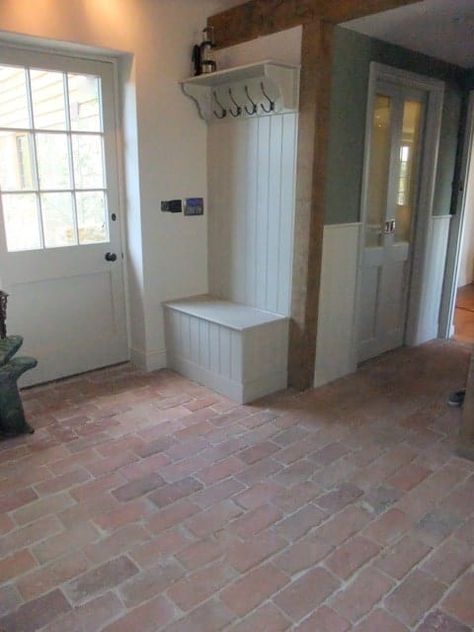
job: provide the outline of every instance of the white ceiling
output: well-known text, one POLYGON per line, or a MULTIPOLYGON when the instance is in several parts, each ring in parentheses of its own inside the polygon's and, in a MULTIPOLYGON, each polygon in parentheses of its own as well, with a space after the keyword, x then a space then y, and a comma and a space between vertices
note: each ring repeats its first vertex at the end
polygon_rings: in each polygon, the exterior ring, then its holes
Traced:
POLYGON ((474 0, 425 0, 416 4, 344 23, 345 27, 376 38, 467 68, 474 68, 474 0))

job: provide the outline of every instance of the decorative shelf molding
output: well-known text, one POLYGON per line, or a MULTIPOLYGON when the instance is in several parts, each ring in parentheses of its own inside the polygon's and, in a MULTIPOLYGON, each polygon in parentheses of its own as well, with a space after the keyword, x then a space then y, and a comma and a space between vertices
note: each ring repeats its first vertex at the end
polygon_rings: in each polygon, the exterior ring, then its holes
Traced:
POLYGON ((298 107, 299 85, 299 67, 275 61, 261 62, 219 71, 190 78, 181 82, 183 92, 196 102, 200 116, 205 120, 215 120, 227 118, 236 118, 256 116, 265 116, 270 114, 297 111, 298 107))

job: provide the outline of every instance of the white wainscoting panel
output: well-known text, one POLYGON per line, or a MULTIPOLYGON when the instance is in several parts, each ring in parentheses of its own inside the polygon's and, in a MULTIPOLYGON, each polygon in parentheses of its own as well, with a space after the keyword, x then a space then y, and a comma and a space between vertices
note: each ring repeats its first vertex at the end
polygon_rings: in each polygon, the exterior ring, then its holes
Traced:
POLYGON ((418 345, 438 337, 441 299, 444 277, 451 216, 444 215, 442 216, 433 216, 431 220, 430 232, 427 245, 424 268, 424 282, 421 290, 420 307, 416 329, 413 339, 410 335, 409 344, 418 345))
POLYGON ((326 225, 324 229, 321 281, 314 386, 321 386, 354 371, 356 366, 353 350, 353 336, 355 323, 356 295, 356 286, 359 238, 361 226, 359 222, 350 224, 326 225))
POLYGON ((284 315, 289 315, 291 294, 292 255, 295 197, 295 172, 297 125, 297 113, 215 122, 209 125, 208 142, 209 203, 209 281, 211 294, 233 301, 284 315))

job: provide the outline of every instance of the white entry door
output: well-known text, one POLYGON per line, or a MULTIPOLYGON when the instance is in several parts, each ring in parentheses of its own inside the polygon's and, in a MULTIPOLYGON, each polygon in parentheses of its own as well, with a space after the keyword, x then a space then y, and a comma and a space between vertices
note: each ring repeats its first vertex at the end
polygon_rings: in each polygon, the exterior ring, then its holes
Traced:
POLYGON ((364 360, 404 344, 411 268, 414 240, 414 231, 421 157, 423 145, 425 111, 427 96, 426 92, 378 80, 375 90, 369 143, 370 151, 367 178, 366 214, 364 226, 364 241, 361 271, 358 360, 364 360))
POLYGON ((23 352, 38 359, 39 367, 25 376, 24 384, 42 382, 124 361, 128 358, 118 200, 116 126, 112 64, 108 63, 4 48, 0 52, 0 285, 9 293, 7 328, 9 333, 24 335, 23 352))

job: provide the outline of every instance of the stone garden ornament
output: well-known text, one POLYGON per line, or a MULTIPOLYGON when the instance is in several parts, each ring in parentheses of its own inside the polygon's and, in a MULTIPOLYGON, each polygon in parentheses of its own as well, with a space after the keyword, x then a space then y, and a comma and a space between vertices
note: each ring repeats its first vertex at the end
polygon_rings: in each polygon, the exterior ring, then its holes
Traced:
POLYGON ((14 357, 23 344, 23 338, 19 336, 7 336, 6 324, 7 294, 0 290, 0 437, 9 437, 27 433, 33 433, 34 430, 26 421, 17 382, 21 375, 37 365, 37 360, 30 357, 14 357))

